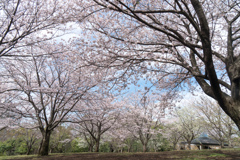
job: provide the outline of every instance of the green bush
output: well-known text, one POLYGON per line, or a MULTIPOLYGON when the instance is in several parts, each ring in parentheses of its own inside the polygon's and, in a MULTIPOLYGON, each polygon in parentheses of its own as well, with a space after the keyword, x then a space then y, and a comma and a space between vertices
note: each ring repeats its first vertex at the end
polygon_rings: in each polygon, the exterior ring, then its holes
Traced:
POLYGON ((73 139, 75 140, 72 140, 71 145, 71 152, 88 152, 88 147, 79 147, 78 143, 79 143, 77 139, 73 139))
POLYGON ((15 154, 19 154, 22 155, 27 153, 27 146, 25 142, 19 142, 17 147, 16 148, 15 152, 17 153, 15 154))
POLYGON ((99 148, 100 152, 110 152, 110 149, 109 144, 110 143, 106 142, 100 145, 100 150, 99 148))

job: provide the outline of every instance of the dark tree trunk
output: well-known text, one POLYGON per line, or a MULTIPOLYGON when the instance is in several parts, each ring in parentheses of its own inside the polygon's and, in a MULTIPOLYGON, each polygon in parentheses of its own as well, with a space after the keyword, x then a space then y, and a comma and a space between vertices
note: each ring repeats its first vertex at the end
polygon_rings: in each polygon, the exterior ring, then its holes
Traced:
POLYGON ((41 142, 41 144, 38 155, 43 156, 44 156, 48 155, 49 149, 49 145, 50 139, 51 131, 45 131, 43 134, 42 132, 43 138, 41 142))
POLYGON ((191 150, 191 141, 186 142, 188 143, 188 150, 191 150))
POLYGON ((110 144, 109 147, 110 148, 110 152, 114 152, 114 149, 112 144, 110 144))
POLYGON ((146 152, 147 150, 147 144, 143 144, 143 152, 146 152))
POLYGON ((29 155, 31 152, 31 150, 36 141, 36 139, 35 138, 31 138, 30 141, 25 142, 27 143, 27 153, 25 154, 29 155))
POLYGON ((128 152, 131 152, 132 147, 132 143, 129 147, 128 145, 128 152))
POLYGON ((235 104, 237 105, 233 105, 229 106, 229 108, 233 108, 230 113, 232 114, 228 114, 233 121, 234 121, 240 131, 240 111, 239 107, 240 109, 240 104, 235 104))
POLYGON ((173 143, 173 150, 177 150, 176 147, 177 143, 173 143))
POLYGON ((211 86, 211 90, 210 90, 208 86, 203 86, 203 84, 199 83, 205 93, 213 98, 218 101, 219 104, 226 114, 231 117, 232 120, 234 121, 240 131, 240 129, 240 93, 240 57, 238 56, 237 58, 233 56, 233 46, 231 24, 229 23, 228 37, 228 41, 227 42, 228 48, 227 52, 228 56, 226 60, 225 58, 227 71, 231 82, 231 97, 222 92, 217 76, 216 71, 214 67, 213 60, 213 56, 209 31, 208 23, 200 2, 199 0, 191 0, 191 2, 195 10, 197 15, 200 22, 201 30, 201 35, 200 33, 201 40, 203 47, 204 57, 204 61, 207 73, 206 75, 210 82, 211 86), (212 95, 213 92, 214 95, 212 95))
POLYGON ((29 155, 31 151, 32 146, 29 146, 27 150, 26 156, 27 155, 29 155))
POLYGON ((95 148, 95 152, 99 152, 100 143, 100 139, 97 139, 96 141, 95 148))
POLYGON ((93 149, 94 145, 90 144, 89 145, 89 152, 93 152, 93 149))
POLYGON ((230 118, 234 121, 240 131, 240 128, 240 91, 240 57, 239 57, 233 62, 230 60, 228 60, 227 66, 227 70, 230 78, 231 80, 231 97, 232 99, 227 101, 224 107, 220 105, 225 112, 226 113, 228 114, 230 118))

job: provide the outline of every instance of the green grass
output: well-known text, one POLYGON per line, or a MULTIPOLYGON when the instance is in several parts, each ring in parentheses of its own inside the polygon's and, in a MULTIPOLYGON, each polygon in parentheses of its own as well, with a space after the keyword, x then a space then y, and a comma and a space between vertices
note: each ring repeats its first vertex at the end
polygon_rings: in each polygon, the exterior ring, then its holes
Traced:
MULTIPOLYGON (((220 151, 222 150, 201 150, 199 151, 190 151, 186 152, 186 156, 180 160, 204 160, 208 158, 222 157, 226 157, 228 156, 223 153, 215 153, 213 152, 220 151)), ((173 157, 176 158, 182 158, 180 157, 173 157)))
POLYGON ((14 156, 0 156, 0 160, 14 159, 19 159, 22 158, 20 159, 29 158, 36 158, 39 156, 35 155, 16 155, 14 156))
POLYGON ((226 157, 226 155, 224 154, 218 153, 214 153, 209 156, 210 157, 226 157))

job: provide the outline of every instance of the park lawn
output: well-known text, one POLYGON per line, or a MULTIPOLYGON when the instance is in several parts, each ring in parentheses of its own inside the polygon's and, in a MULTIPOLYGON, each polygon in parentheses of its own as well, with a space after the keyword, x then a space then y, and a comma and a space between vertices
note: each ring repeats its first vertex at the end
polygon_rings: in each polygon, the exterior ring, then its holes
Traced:
POLYGON ((33 155, 25 156, 27 155, 9 156, 2 156, 1 155, 0 160, 8 159, 21 160, 54 160, 168 160, 172 159, 181 160, 203 160, 207 159, 222 160, 240 160, 240 150, 229 150, 224 149, 220 150, 213 150, 191 151, 169 151, 161 152, 153 153, 155 152, 137 153, 67 153, 59 154, 61 153, 50 154, 49 156, 39 157, 37 155, 33 155))

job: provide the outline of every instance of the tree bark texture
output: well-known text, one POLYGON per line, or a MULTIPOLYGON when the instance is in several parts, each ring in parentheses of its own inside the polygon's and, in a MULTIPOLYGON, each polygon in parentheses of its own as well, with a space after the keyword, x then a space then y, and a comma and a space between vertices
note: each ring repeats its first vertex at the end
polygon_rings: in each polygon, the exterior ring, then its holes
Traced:
POLYGON ((44 156, 48 155, 49 151, 49 145, 50 139, 51 131, 44 131, 46 132, 42 133, 43 136, 40 148, 38 155, 43 156, 44 156))
POLYGON ((100 139, 97 139, 96 141, 95 148, 95 152, 99 152, 100 143, 100 139))

